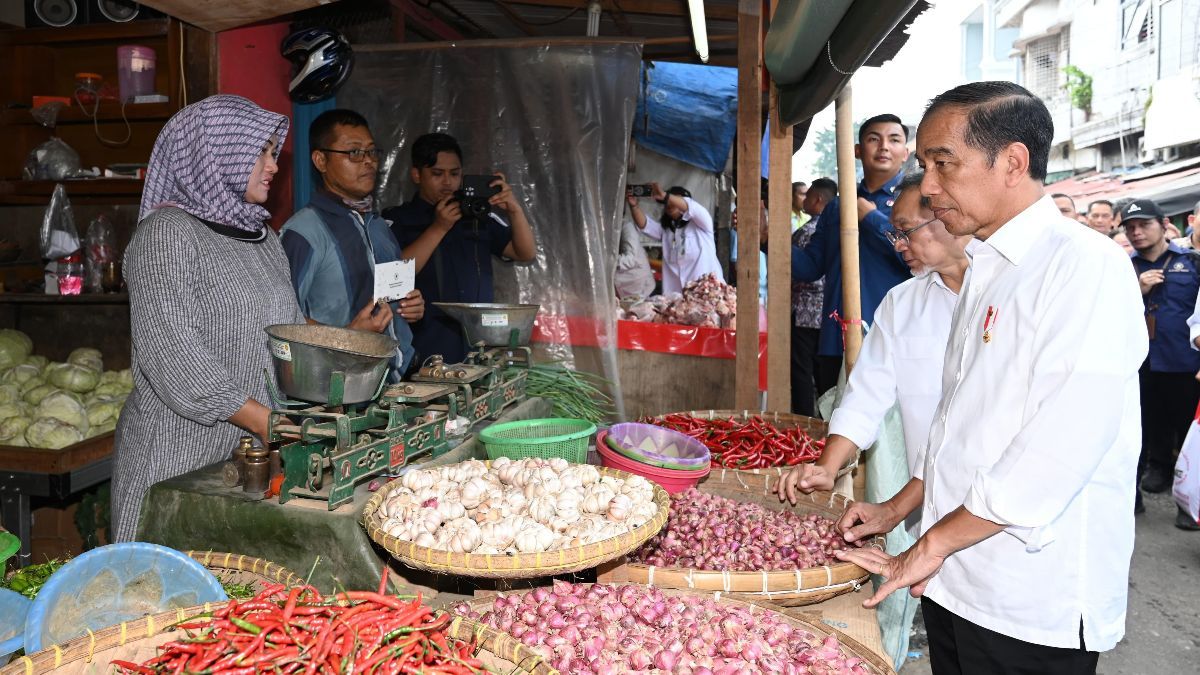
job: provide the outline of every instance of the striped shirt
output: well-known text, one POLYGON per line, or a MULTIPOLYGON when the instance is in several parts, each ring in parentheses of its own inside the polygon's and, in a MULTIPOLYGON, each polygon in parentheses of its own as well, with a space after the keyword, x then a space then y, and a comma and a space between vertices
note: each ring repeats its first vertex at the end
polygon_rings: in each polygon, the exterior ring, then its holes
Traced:
POLYGON ((219 234, 200 220, 177 208, 169 207, 150 212, 138 225, 125 255, 123 268, 130 301, 134 390, 126 402, 117 427, 112 492, 112 539, 118 543, 135 539, 143 497, 152 484, 226 459, 245 431, 226 421, 250 398, 271 407, 264 371, 273 372, 264 327, 275 324, 304 322, 290 280, 288 263, 277 236, 268 229, 260 241, 247 241, 219 234))

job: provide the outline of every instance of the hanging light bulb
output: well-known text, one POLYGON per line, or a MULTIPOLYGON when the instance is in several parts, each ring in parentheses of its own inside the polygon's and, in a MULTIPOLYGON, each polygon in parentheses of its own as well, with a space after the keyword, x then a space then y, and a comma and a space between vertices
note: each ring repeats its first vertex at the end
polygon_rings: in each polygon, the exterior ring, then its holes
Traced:
POLYGON ((709 49, 707 37, 703 0, 688 0, 690 18, 696 52, 703 63, 707 63, 709 56, 709 49))
POLYGON ((587 12, 587 22, 586 35, 590 37, 597 37, 599 33, 599 27, 602 9, 599 0, 591 0, 588 5, 587 12))

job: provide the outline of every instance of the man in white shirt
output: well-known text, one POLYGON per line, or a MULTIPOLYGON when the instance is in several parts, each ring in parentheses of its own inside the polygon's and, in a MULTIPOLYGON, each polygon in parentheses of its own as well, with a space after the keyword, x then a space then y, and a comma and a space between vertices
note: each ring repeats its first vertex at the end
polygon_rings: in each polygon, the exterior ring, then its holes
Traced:
POLYGON ((1064 217, 1042 189, 1054 125, 1044 104, 1025 89, 1010 82, 980 82, 959 86, 933 99, 918 130, 918 159, 927 169, 921 190, 950 233, 976 237, 966 250, 972 262, 954 314, 943 372, 942 397, 912 482, 884 505, 853 504, 839 523, 849 541, 887 529, 920 505, 923 509, 921 537, 911 550, 893 558, 879 550, 859 549, 838 555, 888 579, 866 604, 871 607, 899 587, 921 597, 934 673, 1094 673, 1099 651, 1112 649, 1124 635, 1129 563, 1133 545, 1133 493, 1140 438, 1138 369, 1149 349, 1140 295, 1126 256, 1101 235, 1064 217))
POLYGON ((893 231, 886 233, 915 276, 890 290, 883 298, 848 381, 846 392, 831 418, 824 452, 816 463, 799 465, 785 474, 775 489, 780 498, 796 503, 796 489, 807 494, 815 490, 831 490, 838 471, 853 458, 858 449, 873 446, 884 416, 898 402, 905 435, 909 476, 913 471, 919 449, 924 445, 941 393, 941 374, 952 314, 968 265, 964 250, 970 236, 954 236, 933 216, 920 192, 922 172, 911 172, 899 184, 891 215, 893 231))

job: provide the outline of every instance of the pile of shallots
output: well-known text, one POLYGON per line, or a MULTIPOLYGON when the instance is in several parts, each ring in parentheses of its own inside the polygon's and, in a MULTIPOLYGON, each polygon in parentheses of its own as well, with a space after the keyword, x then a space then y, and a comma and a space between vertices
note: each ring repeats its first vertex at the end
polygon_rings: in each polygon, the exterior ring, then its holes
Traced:
POLYGON ((716 328, 729 328, 733 326, 736 316, 736 289, 718 279, 711 273, 691 282, 679 293, 656 296, 623 310, 618 317, 623 319, 682 325, 689 325, 716 328))
POLYGON ((623 479, 602 475, 594 466, 571 464, 561 459, 528 458, 516 461, 501 457, 489 465, 475 460, 449 466, 410 471, 400 478, 400 486, 392 491, 377 512, 383 532, 420 546, 457 553, 494 554, 542 552, 580 546, 622 535, 652 520, 657 510, 652 483, 637 475, 623 479))
POLYGON ((834 521, 816 514, 803 515, 788 511, 773 511, 757 504, 741 502, 692 489, 673 495, 667 526, 632 555, 632 559, 649 565, 719 571, 792 570, 841 562, 834 557, 833 552, 849 546, 837 532, 834 521))
POLYGON ((780 614, 766 610, 751 611, 748 607, 693 594, 667 595, 657 588, 638 585, 579 585, 556 580, 552 589, 540 588, 518 595, 498 595, 492 600, 491 609, 480 614, 464 603, 451 610, 513 636, 551 662, 561 673, 611 675, 631 672, 688 675, 748 675, 760 673, 779 673, 787 675, 864 675, 869 673, 860 659, 844 654, 835 636, 821 638, 786 621, 780 614))

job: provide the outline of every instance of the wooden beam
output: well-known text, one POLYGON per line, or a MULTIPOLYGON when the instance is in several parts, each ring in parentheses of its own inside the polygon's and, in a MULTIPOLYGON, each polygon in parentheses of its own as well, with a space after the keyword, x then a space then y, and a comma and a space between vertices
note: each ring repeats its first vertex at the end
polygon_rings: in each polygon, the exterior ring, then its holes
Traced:
POLYGON ((737 408, 745 410, 760 410, 758 393, 759 301, 758 291, 761 214, 760 187, 761 152, 762 0, 739 0, 738 32, 737 185, 738 240, 735 399, 737 408))
POLYGON ((845 351, 844 364, 848 376, 856 361, 862 344, 859 248, 859 235, 855 168, 851 86, 848 82, 837 97, 835 103, 835 123, 840 210, 840 231, 842 274, 842 316, 845 351))
POLYGON ((611 17, 619 32, 624 36, 633 36, 633 29, 631 24, 623 9, 616 0, 605 0, 603 6, 605 10, 609 12, 611 17))
POLYGON ((494 0, 498 8, 505 17, 528 36, 534 37, 542 35, 541 31, 535 26, 525 21, 515 10, 511 8, 506 0, 494 0))
MULTIPOLYGON (((770 121, 768 180, 768 371, 767 410, 791 413, 791 331, 792 323, 791 300, 791 218, 792 128, 781 123, 778 106, 778 92, 772 81, 770 91, 770 121)), ((771 0, 772 16, 781 0, 771 0)))
POLYGON ((464 38, 462 34, 444 21, 433 11, 410 0, 389 0, 394 10, 404 14, 406 26, 411 28, 432 38, 444 40, 460 40, 464 38))
MULTIPOLYGON (((626 14, 641 14, 689 18, 688 7, 686 0, 618 0, 620 9, 626 14)), ((571 8, 586 7, 586 0, 507 0, 512 4, 546 7, 571 8)), ((706 18, 712 20, 735 21, 739 19, 739 9, 725 5, 705 5, 706 18)))

